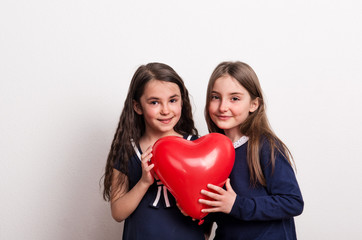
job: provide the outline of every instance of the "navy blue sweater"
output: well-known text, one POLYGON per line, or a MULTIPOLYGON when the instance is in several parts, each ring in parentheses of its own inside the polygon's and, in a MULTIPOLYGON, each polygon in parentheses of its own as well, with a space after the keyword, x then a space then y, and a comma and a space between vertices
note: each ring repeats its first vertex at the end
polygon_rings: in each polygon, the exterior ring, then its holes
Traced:
POLYGON ((231 240, 235 239, 242 240, 282 240, 286 239, 291 240, 296 240, 295 226, 293 217, 302 214, 304 203, 302 197, 294 172, 291 166, 285 158, 281 154, 277 154, 276 158, 274 172, 270 163, 270 145, 265 141, 260 152, 260 160, 267 185, 266 187, 258 185, 254 188, 250 182, 250 177, 249 170, 246 159, 248 142, 235 149, 236 153, 234 166, 230 176, 231 185, 237 196, 230 214, 226 214, 220 213, 214 216, 218 226, 216 230, 215 239, 224 239, 231 240))
MULTIPOLYGON (((192 221, 191 217, 187 217, 182 214, 176 205, 176 202, 174 198, 168 191, 164 192, 163 190, 163 186, 160 181, 155 181, 150 187, 136 209, 125 221, 122 240, 144 240, 148 239, 167 240, 201 240, 205 239, 204 232, 209 227, 205 224, 199 227, 197 221, 192 221), (169 202, 170 206, 167 206, 164 194, 167 194, 167 198, 169 202), (160 198, 156 197, 160 192, 160 198), (158 192, 161 186, 162 191, 158 192)), ((135 154, 129 161, 129 172, 128 176, 129 184, 129 189, 132 189, 140 179, 142 175, 141 159, 135 154)), ((116 169, 120 171, 119 162, 115 166, 116 169)), ((141 149, 137 148, 141 155, 142 154, 141 149)), ((194 136, 191 140, 198 138, 194 136)))

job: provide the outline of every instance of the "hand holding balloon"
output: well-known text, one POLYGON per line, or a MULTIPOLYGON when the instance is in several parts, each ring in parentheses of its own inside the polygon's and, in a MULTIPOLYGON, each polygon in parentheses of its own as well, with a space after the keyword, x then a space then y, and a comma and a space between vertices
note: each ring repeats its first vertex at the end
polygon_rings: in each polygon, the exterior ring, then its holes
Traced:
POLYGON ((228 178, 225 185, 226 185, 226 190, 218 186, 216 186, 212 184, 208 184, 207 187, 213 192, 202 189, 200 193, 208 197, 213 200, 199 199, 199 202, 203 204, 212 207, 200 210, 204 213, 217 212, 222 212, 227 214, 231 212, 234 203, 236 198, 236 194, 232 188, 230 184, 230 179, 228 178))
POLYGON ((147 149, 141 156, 142 174, 140 181, 148 186, 152 185, 154 181, 154 177, 152 176, 151 172, 154 167, 154 164, 149 164, 149 162, 152 156, 152 148, 151 146, 147 148, 147 149))

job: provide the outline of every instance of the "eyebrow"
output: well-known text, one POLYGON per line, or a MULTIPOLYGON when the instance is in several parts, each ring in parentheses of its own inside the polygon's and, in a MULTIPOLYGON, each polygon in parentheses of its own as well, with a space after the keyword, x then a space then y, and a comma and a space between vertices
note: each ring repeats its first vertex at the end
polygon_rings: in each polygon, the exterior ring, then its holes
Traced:
MULTIPOLYGON (((150 97, 146 100, 148 101, 153 100, 158 100, 161 98, 155 97, 150 97)), ((176 94, 171 96, 170 95, 169 99, 176 98, 176 97, 180 97, 180 95, 176 94)))
POLYGON ((176 94, 174 96, 173 94, 170 98, 180 97, 180 95, 176 94))
MULTIPOLYGON (((244 93, 240 92, 231 92, 233 93, 229 93, 229 95, 244 95, 244 93)), ((212 91, 211 93, 220 94, 220 93, 216 91, 212 91)))

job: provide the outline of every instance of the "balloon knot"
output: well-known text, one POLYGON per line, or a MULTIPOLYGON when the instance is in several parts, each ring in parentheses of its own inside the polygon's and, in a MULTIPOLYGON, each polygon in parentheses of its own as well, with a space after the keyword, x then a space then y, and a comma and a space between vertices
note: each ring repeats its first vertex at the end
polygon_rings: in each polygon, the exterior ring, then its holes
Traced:
POLYGON ((198 224, 198 225, 202 225, 204 222, 203 218, 202 220, 201 218, 198 224))

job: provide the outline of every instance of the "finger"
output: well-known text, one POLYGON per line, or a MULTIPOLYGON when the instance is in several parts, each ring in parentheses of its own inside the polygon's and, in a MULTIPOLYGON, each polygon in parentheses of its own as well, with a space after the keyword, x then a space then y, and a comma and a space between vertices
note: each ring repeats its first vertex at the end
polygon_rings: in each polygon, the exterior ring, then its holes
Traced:
POLYGON ((180 211, 184 216, 188 216, 189 215, 185 213, 179 205, 177 202, 176 204, 180 211))
POLYGON ((207 186, 208 188, 217 192, 220 194, 222 194, 225 190, 222 188, 218 186, 212 184, 208 184, 207 186))
POLYGON ((150 146, 146 149, 146 153, 151 153, 152 151, 152 146, 150 146))
POLYGON ((141 158, 144 158, 153 153, 149 151, 147 151, 145 152, 141 155, 141 158))
POLYGON ((225 185, 227 190, 227 191, 232 190, 233 190, 230 183, 230 178, 228 178, 225 185))
POLYGON ((151 145, 147 147, 146 152, 148 151, 152 151, 152 145, 151 145))
POLYGON ((152 151, 152 146, 149 146, 141 156, 145 156, 151 153, 152 151))
POLYGON ((201 203, 209 206, 216 207, 220 205, 220 202, 216 201, 212 201, 204 199, 199 199, 199 203, 201 203))
POLYGON ((214 207, 216 208, 210 208, 202 209, 201 212, 205 213, 220 212, 221 212, 221 209, 218 207, 214 207))
POLYGON ((150 154, 144 155, 141 156, 143 164, 144 163, 146 163, 150 161, 153 155, 151 154, 153 153, 148 153, 150 154))
POLYGON ((146 167, 145 168, 146 171, 150 171, 152 168, 153 170, 154 164, 151 164, 146 167))
POLYGON ((148 162, 152 162, 151 161, 153 154, 151 152, 149 156, 148 162))
POLYGON ((201 194, 202 194, 209 197, 214 199, 216 200, 220 200, 220 194, 218 194, 205 190, 201 190, 201 194))

